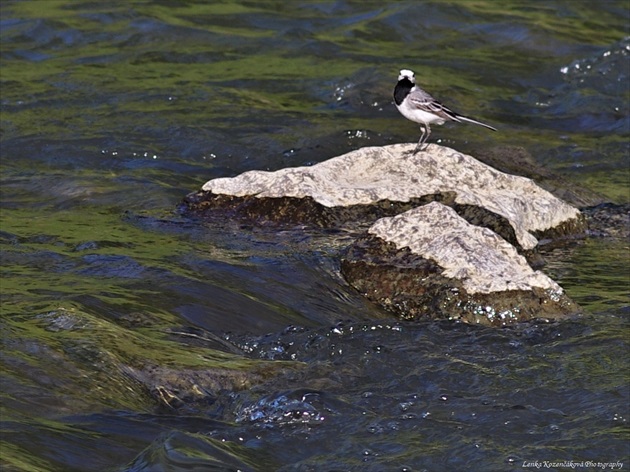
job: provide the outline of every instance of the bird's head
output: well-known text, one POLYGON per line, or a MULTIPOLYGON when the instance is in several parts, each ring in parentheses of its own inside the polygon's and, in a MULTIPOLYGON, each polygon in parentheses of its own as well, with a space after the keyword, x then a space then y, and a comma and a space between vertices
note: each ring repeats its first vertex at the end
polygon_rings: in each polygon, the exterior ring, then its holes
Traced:
POLYGON ((415 84, 415 75, 413 71, 406 69, 402 69, 399 74, 398 81, 404 80, 405 79, 409 80, 412 84, 415 84))

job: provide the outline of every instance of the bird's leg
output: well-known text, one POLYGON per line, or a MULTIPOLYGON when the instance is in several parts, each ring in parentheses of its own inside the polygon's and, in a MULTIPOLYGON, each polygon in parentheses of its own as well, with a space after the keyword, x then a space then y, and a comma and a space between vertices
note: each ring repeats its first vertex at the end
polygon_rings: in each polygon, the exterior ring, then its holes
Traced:
MULTIPOLYGON (((430 127, 428 123, 423 123, 425 124, 421 125, 422 134, 418 143, 416 147, 413 152, 413 154, 415 154, 420 151, 424 149, 421 149, 428 139, 431 133, 431 131, 430 127)), ((424 148, 425 151, 428 146, 428 143, 424 148)))
POLYGON ((421 150, 422 145, 424 141, 423 141, 426 134, 425 127, 426 125, 420 125, 420 126, 422 133, 417 145, 414 150, 412 154, 415 154, 421 150))
POLYGON ((424 144, 424 149, 425 151, 428 147, 428 143, 427 142, 429 137, 431 133, 431 129, 429 124, 427 123, 425 123, 426 132, 424 133, 423 137, 422 144, 424 144))

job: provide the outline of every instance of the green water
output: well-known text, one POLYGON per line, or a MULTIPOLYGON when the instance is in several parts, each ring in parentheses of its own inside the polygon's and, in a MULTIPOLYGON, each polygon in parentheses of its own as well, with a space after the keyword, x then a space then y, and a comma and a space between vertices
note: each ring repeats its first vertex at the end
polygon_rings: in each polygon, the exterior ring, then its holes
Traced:
MULTIPOLYGON (((476 441, 473 432, 457 432, 445 411, 426 429, 403 428, 383 440, 381 456, 370 465, 360 451, 366 442, 364 418, 341 408, 336 425, 309 431, 315 439, 304 447, 303 431, 281 433, 234 423, 240 404, 278 389, 317 385, 344 404, 362 404, 368 389, 387 406, 387 398, 459 388, 449 369, 498 404, 516 404, 511 392, 524 391, 523 403, 534 405, 544 396, 547 409, 575 405, 562 429, 572 441, 585 444, 578 451, 545 431, 557 458, 595 457, 609 443, 604 459, 617 460, 627 435, 627 365, 629 262, 627 240, 593 237, 554 257, 545 269, 589 314, 578 328, 566 327, 515 354, 508 348, 522 338, 481 333, 478 345, 467 342, 471 334, 440 326, 410 327, 374 340, 369 333, 340 338, 323 358, 312 358, 306 342, 290 331, 279 361, 270 360, 280 348, 251 340, 295 326, 313 333, 310 343, 339 321, 370 325, 389 318, 346 285, 338 271, 337 253, 350 236, 252 228, 233 222, 202 223, 185 219, 175 211, 182 198, 211 178, 317 162, 365 146, 417 140, 418 128, 398 115, 390 95, 400 67, 414 68, 421 85, 454 109, 500 128, 497 134, 470 125, 436 128, 432 139, 465 152, 498 145, 523 146, 542 165, 616 203, 630 203, 628 40, 628 2, 362 1, 152 1, 108 2, 43 0, 2 2, 0 9, 0 101, 2 384, 2 466, 8 470, 120 470, 164 432, 208 433, 214 439, 224 437, 242 459, 267 448, 268 463, 286 467, 303 463, 316 468, 393 467, 464 470, 467 464, 440 458, 461 456, 478 469, 484 463, 496 471, 524 440, 519 431, 501 429, 506 418, 484 414, 480 428, 493 438, 482 457, 460 448, 476 441), (467 361, 451 365, 447 348, 414 351, 425 329, 467 361), (445 373, 407 375, 389 366, 444 365, 445 373), (155 394, 161 386, 182 399, 186 408, 172 407, 155 394), (518 369, 498 368, 484 357, 484 352, 519 363, 518 369), (379 344, 388 349, 382 371, 367 354, 379 344), (327 437, 346 445, 337 453, 338 465, 328 461, 327 437), (225 342, 226 333, 251 348, 252 356, 225 342), (425 463, 412 448, 426 440, 425 463), (221 421, 222 425, 199 427, 200 419, 221 421), (204 341, 190 326, 212 334, 204 341), (294 341, 295 359, 283 357, 294 341), (593 415, 575 413, 586 404, 593 415), (248 446, 237 437, 256 437, 248 446)), ((371 405, 374 423, 397 421, 398 409, 371 405)), ((474 398, 465 396, 453 411, 474 410, 474 398)))

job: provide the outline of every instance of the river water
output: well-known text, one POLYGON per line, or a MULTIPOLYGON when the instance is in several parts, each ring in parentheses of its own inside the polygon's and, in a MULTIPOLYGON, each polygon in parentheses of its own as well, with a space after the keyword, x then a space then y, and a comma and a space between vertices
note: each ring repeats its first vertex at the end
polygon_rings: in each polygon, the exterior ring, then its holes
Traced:
POLYGON ((567 323, 490 329, 443 322, 401 322, 364 300, 339 275, 338 256, 353 235, 296 228, 258 228, 231 221, 197 221, 176 211, 184 196, 210 179, 248 171, 316 163, 360 147, 417 140, 418 127, 399 116, 390 97, 400 68, 414 68, 419 82, 449 106, 499 128, 497 134, 469 124, 436 128, 431 139, 464 152, 504 145, 522 146, 543 166, 619 205, 629 203, 629 28, 628 1, 353 1, 174 1, 1 0, 1 79, 2 420, 0 463, 6 471, 203 471, 207 470, 360 471, 443 471, 578 470, 630 467, 628 366, 630 258, 626 239, 593 236, 552 252, 545 270, 586 310, 582 318, 567 323))

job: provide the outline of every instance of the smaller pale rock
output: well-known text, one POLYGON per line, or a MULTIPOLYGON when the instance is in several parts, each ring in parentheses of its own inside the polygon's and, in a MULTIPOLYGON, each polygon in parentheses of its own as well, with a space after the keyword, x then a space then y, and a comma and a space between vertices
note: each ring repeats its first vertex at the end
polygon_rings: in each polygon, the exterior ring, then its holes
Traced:
POLYGON ((472 225, 459 216, 453 209, 435 201, 399 215, 380 219, 345 251, 341 261, 341 270, 347 281, 366 297, 384 308, 406 319, 447 319, 482 325, 501 326, 538 319, 547 320, 565 319, 580 313, 580 309, 564 292, 560 286, 540 271, 534 271, 512 245, 489 229, 472 225))
POLYGON ((534 287, 561 293, 561 287, 540 271, 534 271, 523 256, 518 254, 515 248, 495 233, 489 229, 472 225, 460 217, 452 208, 434 202, 406 212, 397 216, 378 220, 368 231, 385 241, 394 243, 398 249, 408 247, 412 252, 435 262, 444 270, 442 276, 460 280, 468 293, 487 293, 514 290, 530 290, 534 287))

